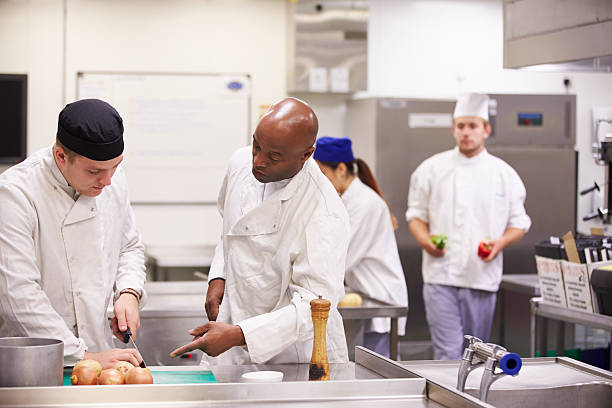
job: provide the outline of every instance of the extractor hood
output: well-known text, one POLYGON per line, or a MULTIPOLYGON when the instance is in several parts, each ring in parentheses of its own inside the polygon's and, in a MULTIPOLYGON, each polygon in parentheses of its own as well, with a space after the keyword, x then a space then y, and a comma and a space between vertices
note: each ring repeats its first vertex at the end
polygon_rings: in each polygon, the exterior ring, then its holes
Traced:
POLYGON ((612 72, 612 0, 504 0, 503 5, 504 31, 504 68, 525 68, 535 70, 559 71, 612 72))

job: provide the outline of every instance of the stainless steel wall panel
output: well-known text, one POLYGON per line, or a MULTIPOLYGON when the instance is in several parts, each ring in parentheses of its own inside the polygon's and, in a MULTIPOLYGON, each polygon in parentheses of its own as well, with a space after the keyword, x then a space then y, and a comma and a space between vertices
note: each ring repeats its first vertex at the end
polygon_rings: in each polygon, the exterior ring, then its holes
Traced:
POLYGON ((487 141, 487 146, 500 145, 512 146, 523 145, 574 147, 576 137, 575 133, 576 95, 508 95, 490 94, 493 107, 490 111, 490 120, 492 128, 492 132, 487 141), (531 126, 518 124, 518 118, 520 114, 541 114, 542 121, 541 125, 531 126))
POLYGON ((487 149, 492 154, 501 158, 513 167, 522 179, 527 191, 525 207, 528 214, 532 220, 532 227, 521 241, 504 249, 504 273, 535 273, 534 248, 535 243, 552 235, 562 235, 571 230, 575 230, 576 216, 576 177, 577 153, 571 148, 531 147, 508 147, 492 146, 487 149))

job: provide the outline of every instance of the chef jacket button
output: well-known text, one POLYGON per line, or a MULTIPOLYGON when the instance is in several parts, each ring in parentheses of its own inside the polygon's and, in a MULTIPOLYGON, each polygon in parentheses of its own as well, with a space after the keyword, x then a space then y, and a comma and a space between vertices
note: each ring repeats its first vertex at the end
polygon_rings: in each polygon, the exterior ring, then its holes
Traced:
POLYGON ((245 231, 248 231, 248 226, 245 226, 245 231))

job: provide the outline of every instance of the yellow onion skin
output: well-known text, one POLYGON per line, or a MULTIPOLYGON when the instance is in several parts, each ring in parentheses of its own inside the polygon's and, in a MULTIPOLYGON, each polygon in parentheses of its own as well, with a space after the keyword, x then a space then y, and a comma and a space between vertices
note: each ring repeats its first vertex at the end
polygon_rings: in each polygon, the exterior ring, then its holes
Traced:
POLYGON ((96 385, 98 382, 98 378, 96 370, 90 367, 86 366, 82 366, 73 370, 71 377, 71 385, 96 385))
POLYGON ((87 366, 97 371, 97 376, 99 376, 102 370, 102 367, 100 363, 96 360, 91 359, 87 359, 85 360, 81 360, 75 365, 73 370, 75 370, 83 366, 87 366))
POLYGON ((118 370, 110 368, 112 369, 107 369, 102 371, 99 378, 99 384, 104 385, 117 385, 124 384, 125 380, 122 374, 118 370))
POLYGON ((127 374, 125 379, 127 384, 153 384, 153 378, 149 369, 145 368, 135 367, 130 369, 127 374))
POLYGON ((130 369, 134 368, 134 365, 129 362, 125 361, 120 361, 116 363, 115 363, 112 368, 120 372, 125 379, 126 376, 130 369))

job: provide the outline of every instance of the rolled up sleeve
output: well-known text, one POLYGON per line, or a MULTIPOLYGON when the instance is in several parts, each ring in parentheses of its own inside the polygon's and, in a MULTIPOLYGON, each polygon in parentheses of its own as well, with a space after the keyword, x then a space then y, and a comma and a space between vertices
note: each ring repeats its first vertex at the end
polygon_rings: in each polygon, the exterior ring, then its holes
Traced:
POLYGON ((531 219, 527 214, 524 205, 526 197, 526 190, 524 185, 518 174, 511 168, 510 181, 511 190, 510 205, 510 214, 507 228, 516 228, 521 229, 525 232, 527 232, 531 225, 531 219))

